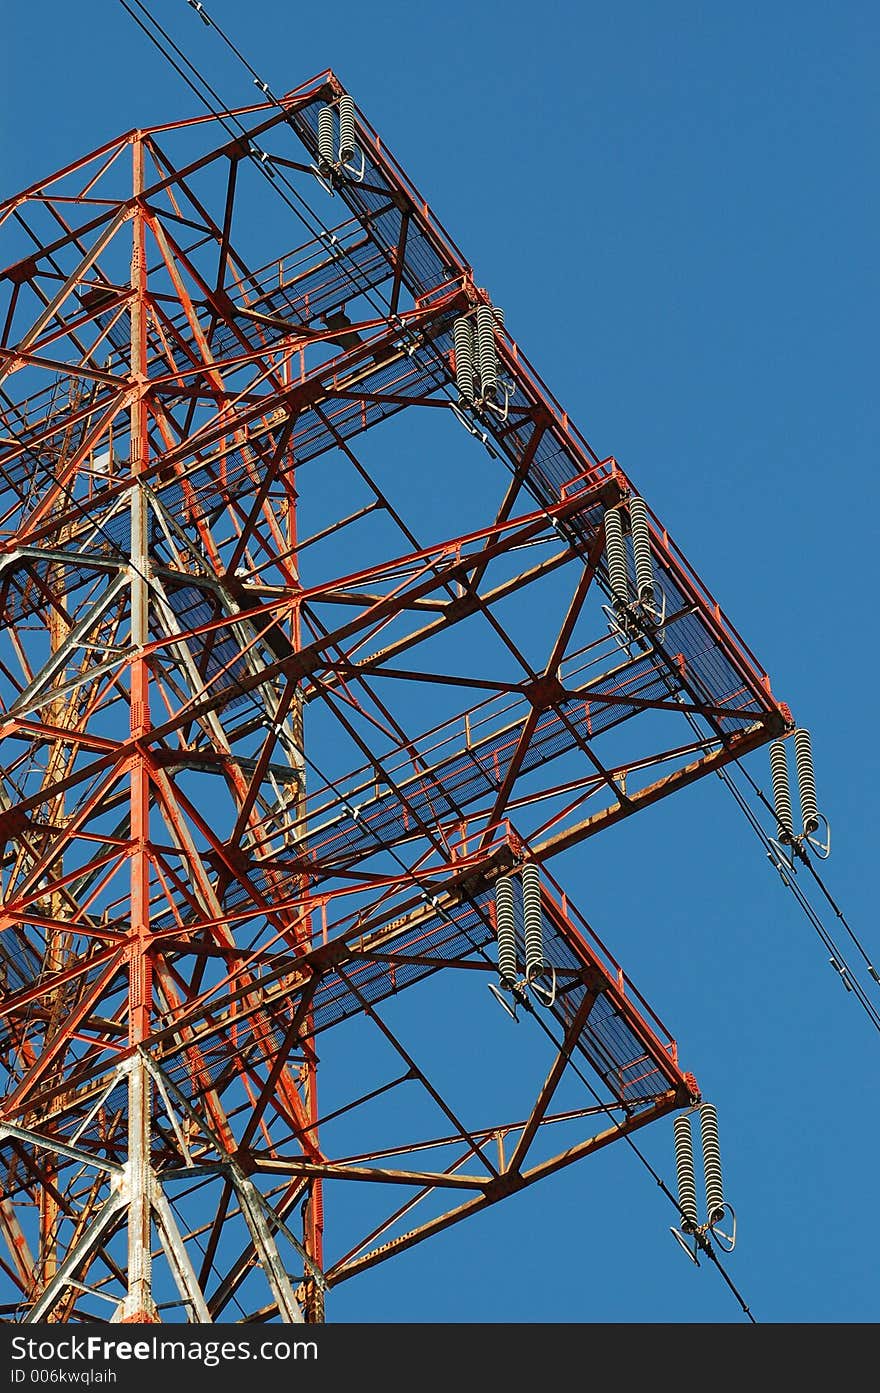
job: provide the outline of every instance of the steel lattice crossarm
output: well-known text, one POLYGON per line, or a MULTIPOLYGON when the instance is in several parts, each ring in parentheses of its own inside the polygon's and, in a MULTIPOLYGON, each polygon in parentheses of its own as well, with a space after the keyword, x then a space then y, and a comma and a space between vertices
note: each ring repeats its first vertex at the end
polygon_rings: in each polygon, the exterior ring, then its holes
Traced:
POLYGON ((0 206, 7 269, 0 276, 0 867, 0 1019, 3 1311, 7 1319, 322 1319, 324 1290, 695 1098, 671 1039, 549 873, 551 858, 782 733, 792 722, 755 659, 615 460, 598 458, 542 383, 458 250, 331 72, 269 104, 128 133, 0 206), (529 1018, 511 1055, 511 1023, 493 1000, 502 940, 515 962, 500 999, 529 1018), (487 1077, 451 1063, 450 1032, 468 1053, 473 1032, 487 1077))

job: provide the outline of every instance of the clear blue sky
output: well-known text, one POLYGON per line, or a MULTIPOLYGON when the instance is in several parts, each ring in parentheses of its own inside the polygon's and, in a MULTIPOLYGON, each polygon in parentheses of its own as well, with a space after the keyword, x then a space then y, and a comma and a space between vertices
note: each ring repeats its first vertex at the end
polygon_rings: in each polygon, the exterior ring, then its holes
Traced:
MULTIPOLYGON (((880 958, 872 875, 876 862, 877 503, 878 137, 877 75, 880 11, 874 3, 672 4, 362 3, 307 6, 272 0, 205 0, 277 91, 332 65, 465 252, 527 353, 600 454, 615 453, 735 621, 799 719, 812 729, 820 796, 835 828, 828 883, 880 958)), ((740 1214, 740 1245, 728 1266, 760 1320, 878 1321, 876 1267, 879 1039, 829 968, 826 955, 717 781, 706 781, 553 866, 681 1044, 681 1054, 719 1110, 728 1191, 740 1214)), ((738 1309, 714 1272, 691 1268, 672 1243, 667 1202, 620 1145, 355 1281, 331 1297, 327 1316, 340 1320, 735 1321, 738 1309)), ((195 113, 195 101, 113 0, 10 6, 0 96, 4 196, 126 128, 195 113)), ((182 0, 152 4, 231 103, 250 100, 252 89, 182 0)), ((662 1122, 643 1135, 651 1161, 672 1176, 671 1125, 662 1122)), ((748 766, 766 784, 763 751, 748 766)))

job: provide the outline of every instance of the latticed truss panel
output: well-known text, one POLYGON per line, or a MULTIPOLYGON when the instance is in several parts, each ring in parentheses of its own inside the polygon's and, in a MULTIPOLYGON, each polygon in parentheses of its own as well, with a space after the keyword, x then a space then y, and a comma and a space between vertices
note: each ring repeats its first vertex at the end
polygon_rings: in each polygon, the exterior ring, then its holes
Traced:
MULTIPOLYGON (((129 134, 0 206, 8 267, 0 279, 0 831, 4 837, 0 918, 4 1313, 10 1318, 320 1319, 329 1287, 694 1098, 671 1039, 549 873, 552 857, 770 739, 790 721, 757 662, 658 521, 648 514, 649 592, 638 553, 634 486, 613 458, 599 459, 543 384, 460 253, 359 111, 352 160, 319 150, 319 117, 347 98, 329 72, 271 106, 129 134), (497 982, 495 885, 532 861, 541 866, 542 988, 518 985, 509 1002, 531 1018, 511 1048, 510 1023, 485 988, 497 982), (482 1066, 453 1067, 448 1038, 475 1031, 482 1066), (623 524, 616 574, 609 570, 608 513, 623 524), (465 337, 482 348, 472 380, 464 380, 465 337), (570 1063, 588 1067, 595 1089, 587 1101, 570 1063)), ((517 960, 526 963, 522 903, 516 899, 517 960)))

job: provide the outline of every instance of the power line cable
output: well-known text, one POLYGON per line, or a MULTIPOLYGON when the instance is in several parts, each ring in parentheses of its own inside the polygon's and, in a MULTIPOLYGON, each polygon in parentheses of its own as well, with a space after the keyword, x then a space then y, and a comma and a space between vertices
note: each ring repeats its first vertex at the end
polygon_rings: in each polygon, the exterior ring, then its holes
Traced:
MULTIPOLYGON (((768 858, 778 871, 785 887, 789 890, 829 953, 829 962, 841 979, 846 989, 859 1003, 874 1027, 880 1034, 880 1012, 850 967, 819 914, 797 882, 794 863, 788 868, 781 867, 777 849, 741 790, 734 781, 728 769, 721 767, 714 771, 731 794, 764 848, 768 858)), ((878 980, 869 956, 851 926, 812 865, 807 853, 803 852, 800 859, 808 868, 863 958, 873 979, 878 980)), ((740 761, 733 761, 745 777, 759 800, 775 818, 773 806, 740 761)), ((684 712, 689 724, 699 740, 705 738, 696 717, 691 712, 684 712)), ((670 692, 676 694, 671 682, 667 679, 670 692)))
MULTIPOLYGON (((880 1032, 880 1013, 847 962, 844 955, 826 927, 822 919, 797 882, 793 874, 788 874, 780 868, 775 850, 771 840, 754 813, 744 795, 725 770, 718 770, 719 777, 731 793, 753 830, 764 847, 768 857, 780 872, 785 887, 790 890, 793 896, 830 955, 830 962, 848 990, 857 1000, 876 1029, 880 1032)), ((849 929, 850 933, 870 967, 870 963, 861 945, 849 929)))
MULTIPOLYGON (((874 967, 870 956, 850 924, 846 916, 829 890, 805 849, 801 863, 806 867, 828 904, 842 924, 864 961, 873 980, 880 985, 880 975, 874 967)), ((775 810, 771 802, 741 761, 737 760, 736 765, 758 799, 775 818, 775 810)))
MULTIPOLYGON (((622 1130, 621 1122, 614 1115, 611 1106, 604 1101, 573 1059, 569 1059, 569 1065, 593 1098, 620 1131, 623 1138, 682 1217, 683 1213, 673 1193, 629 1135, 622 1130)), ((391 855, 426 900, 430 898, 437 913, 459 930, 466 933, 423 887, 417 875, 398 855, 393 845, 385 842, 374 828, 368 828, 379 846, 391 855)), ((715 1265, 751 1323, 757 1323, 748 1304, 732 1280, 709 1242, 705 1241, 699 1246, 715 1265)), ((314 761, 303 752, 303 758, 326 787, 333 790, 344 807, 351 812, 350 806, 334 781, 324 774, 314 761)), ((524 1004, 558 1051, 562 1046, 547 1023, 534 1009, 527 999, 524 1004)), ((488 963, 493 966, 483 947, 474 943, 475 950, 488 963)))
MULTIPOLYGON (((624 1132, 621 1121, 614 1116, 611 1105, 606 1104, 574 1060, 569 1058, 568 1064, 590 1094, 610 1119, 628 1145, 682 1218, 686 1217, 674 1194, 628 1133, 624 1132)), ((708 1240, 699 1243, 700 1249, 715 1265, 751 1323, 758 1324, 749 1306, 729 1275, 708 1240)), ((526 999, 523 1004, 558 1050, 562 1050, 563 1046, 542 1016, 538 1015, 531 1003, 526 999)))
MULTIPOLYGON (((222 97, 141 0, 132 0, 161 37, 153 33, 125 0, 118 1, 162 55, 175 69, 208 112, 237 140, 242 136, 247 141, 252 162, 286 205, 300 221, 312 237, 325 244, 334 238, 333 232, 314 211, 285 173, 271 165, 271 156, 254 143, 242 122, 225 106, 222 97), (209 93, 216 107, 199 89, 168 50, 166 44, 209 93), (280 185, 287 189, 286 194, 280 185)), ((340 260, 351 261, 355 268, 354 272, 344 267, 344 272, 354 287, 383 318, 383 308, 373 297, 374 289, 352 259, 351 253, 341 249, 340 260)), ((269 93, 271 101, 283 111, 281 104, 269 93)), ((211 27, 222 33, 211 20, 211 27)))
MULTIPOLYGON (((354 270, 342 269, 356 290, 383 317, 386 310, 391 311, 390 298, 376 286, 372 286, 357 264, 351 252, 340 246, 333 232, 300 193, 284 172, 271 165, 271 157, 252 142, 245 127, 225 106, 221 96, 141 0, 132 0, 154 27, 161 39, 151 32, 132 10, 126 0, 119 1, 157 49, 183 78, 205 108, 228 130, 227 114, 235 123, 239 132, 257 152, 252 161, 276 192, 296 215, 314 238, 326 245, 335 246, 338 262, 349 261, 354 270), (198 81, 202 83, 220 108, 216 109, 198 89, 167 50, 165 44, 169 45, 198 81), (279 186, 279 180, 307 212, 308 218, 292 203, 279 186), (317 232, 311 223, 317 224, 317 232)), ((285 116, 289 125, 295 130, 290 114, 219 24, 208 15, 203 4, 191 4, 205 25, 213 29, 251 76, 256 86, 285 116)), ((424 345, 438 366, 446 373, 446 364, 433 344, 424 345)), ((443 380, 438 388, 450 405, 455 404, 451 384, 443 380)))

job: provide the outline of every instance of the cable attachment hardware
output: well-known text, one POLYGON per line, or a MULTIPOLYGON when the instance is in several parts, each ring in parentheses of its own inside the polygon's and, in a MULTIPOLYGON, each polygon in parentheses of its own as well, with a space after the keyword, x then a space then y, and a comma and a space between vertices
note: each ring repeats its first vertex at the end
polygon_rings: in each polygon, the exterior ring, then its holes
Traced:
POLYGON ((199 17, 206 26, 211 27, 212 22, 203 5, 200 0, 187 0, 187 3, 195 10, 199 17))
POLYGON ((517 1023, 519 1020, 516 1009, 517 1002, 523 999, 515 994, 511 1003, 507 1001, 502 993, 495 984, 491 982, 487 984, 490 991, 494 997, 511 1018, 517 1023))
POLYGON ((681 1216, 680 1227, 669 1230, 698 1266, 698 1250, 709 1251, 709 1241, 713 1239, 724 1252, 732 1252, 736 1243, 736 1217, 733 1209, 724 1198, 717 1115, 714 1105, 702 1101, 688 1111, 680 1114, 674 1119, 673 1130, 677 1184, 677 1201, 681 1216), (693 1142, 692 1120, 694 1112, 699 1115, 707 1216, 705 1222, 699 1222, 693 1142), (731 1220, 729 1231, 720 1227, 727 1215, 731 1220))
POLYGON ((666 615, 666 595, 656 583, 647 506, 642 496, 632 496, 629 503, 629 516, 636 586, 636 600, 644 622, 655 629, 658 642, 663 642, 663 627, 666 615))
POLYGON ((704 1170, 708 1222, 711 1227, 722 1218, 724 1213, 724 1202, 722 1173, 716 1108, 712 1104, 703 1102, 700 1106, 699 1113, 704 1170))
MULTIPOLYGON (((508 419, 510 403, 516 391, 516 384, 507 374, 503 372, 496 360, 496 371, 494 399, 484 398, 484 406, 494 414, 503 423, 508 419)), ((495 322, 499 329, 503 330, 505 325, 504 310, 500 307, 492 304, 491 312, 495 322)), ((495 349, 495 356, 497 361, 497 349, 495 349)))
POLYGON ((634 644, 649 651, 654 642, 663 643, 667 598, 655 580, 651 539, 646 505, 641 497, 634 496, 629 500, 628 515, 622 503, 606 509, 604 516, 605 554, 611 606, 603 606, 612 633, 623 648, 630 652, 634 644), (631 539, 632 559, 628 555, 627 534, 631 539))
POLYGON ((474 406, 475 371, 474 338, 471 320, 466 317, 459 317, 453 324, 454 357, 456 384, 458 392, 458 405, 461 410, 474 406))
POLYGON ((790 843, 794 840, 792 807, 789 784, 785 744, 783 740, 774 740, 770 746, 770 761, 774 803, 778 832, 778 839, 782 844, 790 843))
POLYGON ((497 459, 498 455, 491 442, 487 432, 481 430, 465 416, 455 403, 449 402, 449 406, 456 418, 465 429, 484 446, 491 459, 497 459))
POLYGON ((618 506, 606 510, 604 516, 606 560, 610 585, 613 609, 619 623, 625 628, 629 607, 629 587, 626 546, 624 538, 622 509, 618 506))
POLYGON ((334 162, 334 120, 332 107, 326 106, 320 109, 318 115, 318 159, 319 169, 323 172, 328 172, 332 169, 334 162))
POLYGON ((795 759, 802 823, 802 838, 807 841, 821 859, 826 859, 831 853, 831 834, 829 821, 819 810, 810 735, 806 728, 796 728, 794 732, 795 759), (824 825, 824 837, 816 836, 824 825))
POLYGON ((354 99, 347 93, 343 93, 338 101, 339 132, 338 163, 340 170, 355 182, 362 182, 365 171, 365 155, 356 142, 354 99))
POLYGON ((801 818, 801 831, 795 833, 787 756, 786 739, 777 739, 770 744, 771 779, 779 842, 790 846, 794 854, 807 861, 806 848, 810 847, 820 859, 826 859, 831 853, 831 830, 827 818, 819 811, 810 736, 805 728, 796 728, 793 733, 795 760, 801 818), (817 835, 823 827, 824 835, 817 835))
POLYGON ((847 992, 851 992, 853 989, 849 980, 848 971, 845 965, 838 962, 834 956, 829 958, 829 963, 839 976, 847 992))
POLYGON ((522 890, 525 951, 525 981, 530 984, 545 971, 543 947, 543 918, 541 902, 540 873, 535 862, 527 862, 522 867, 520 875, 522 890))
POLYGON ((540 872, 536 862, 523 863, 519 874, 502 875, 495 883, 495 926, 498 948, 499 988, 524 1005, 528 1004, 528 990, 532 991, 541 1004, 551 1006, 555 1003, 557 987, 555 967, 546 963, 544 949, 543 910, 541 896, 540 872))
POLYGON ((275 105, 280 105, 276 96, 271 90, 266 82, 254 76, 253 81, 254 85, 275 105))
POLYGON ((502 990, 512 992, 517 982, 517 955, 513 879, 504 875, 495 882, 495 922, 498 950, 498 962, 499 980, 502 990))
POLYGON ((491 306, 487 304, 481 304, 477 307, 475 319, 475 356, 478 361, 481 387, 481 399, 487 403, 495 401, 497 381, 497 352, 495 340, 496 319, 491 306))
POLYGON ((790 887, 792 882, 790 878, 796 876, 797 871, 792 850, 790 845, 784 845, 775 839, 768 837, 767 841, 771 849, 767 851, 767 858, 778 873, 783 884, 786 888, 790 887))
POLYGON ((334 182, 346 179, 356 182, 362 182, 365 171, 365 155, 356 142, 355 111, 353 99, 349 94, 343 93, 335 104, 325 105, 319 109, 317 137, 318 153, 317 164, 312 166, 312 171, 332 195, 334 182))
POLYGON ((681 1114, 674 1119, 673 1133, 676 1167, 678 1204, 682 1217, 681 1228, 684 1233, 691 1234, 699 1227, 691 1123, 689 1114, 681 1114))
POLYGON ((249 142, 248 155, 253 162, 264 169, 267 175, 274 180, 277 178, 277 172, 274 167, 271 155, 254 142, 249 142))
POLYGON ((459 409, 474 412, 490 412, 502 422, 508 419, 510 402, 516 389, 512 381, 499 373, 496 333, 504 324, 503 311, 491 304, 480 303, 475 310, 459 317, 453 324, 454 366, 459 409))
POLYGON ((520 875, 522 888, 525 955, 525 982, 544 1005, 551 1007, 556 1003, 556 969, 551 965, 549 969, 551 984, 549 990, 541 980, 549 974, 544 954, 543 915, 539 868, 535 862, 526 862, 522 867, 520 875))

